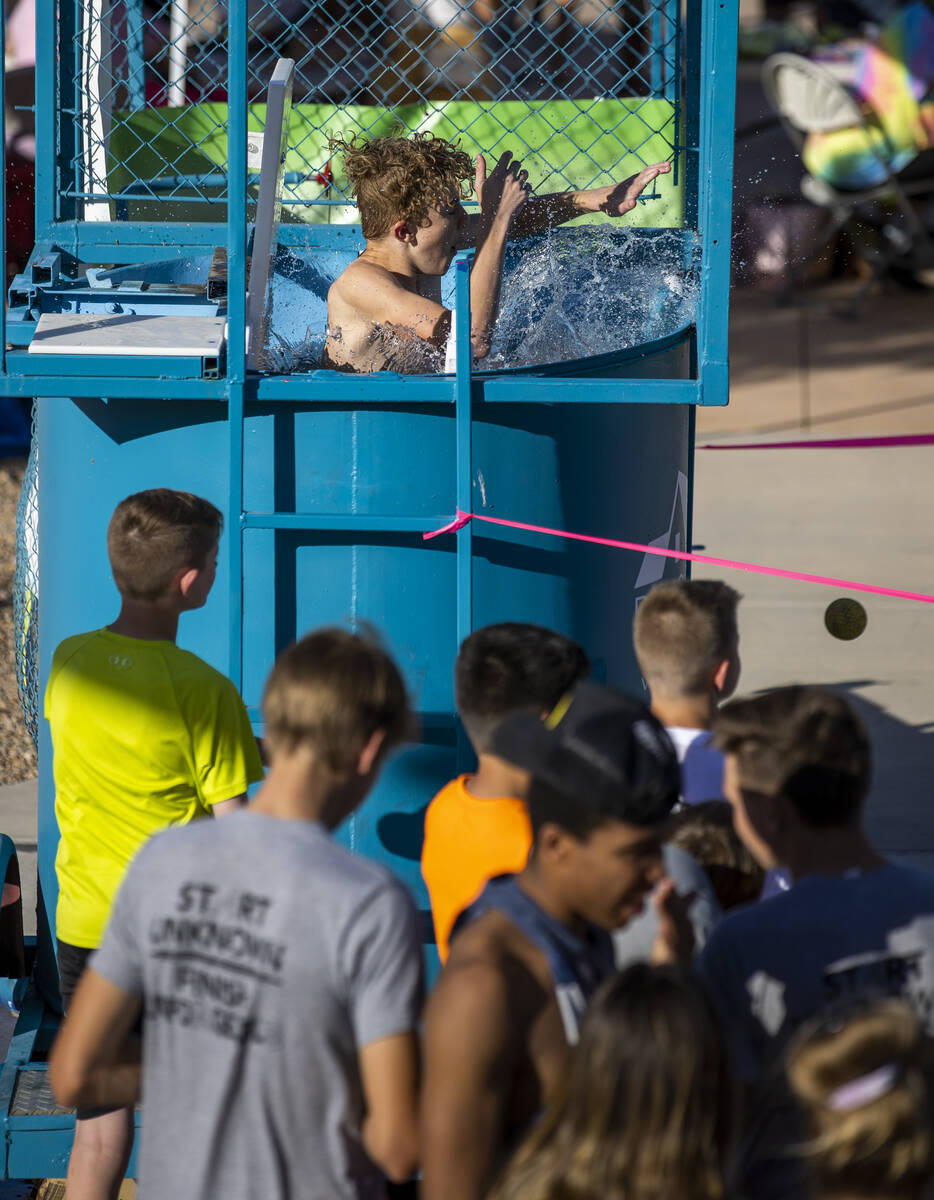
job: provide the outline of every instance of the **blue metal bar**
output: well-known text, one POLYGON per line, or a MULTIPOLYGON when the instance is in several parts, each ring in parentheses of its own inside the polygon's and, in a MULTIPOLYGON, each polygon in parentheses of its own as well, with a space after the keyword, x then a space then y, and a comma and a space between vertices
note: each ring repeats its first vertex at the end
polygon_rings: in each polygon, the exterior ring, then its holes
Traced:
POLYGON ((491 379, 483 383, 483 398, 485 402, 503 402, 514 403, 531 402, 579 404, 634 403, 700 404, 704 402, 701 382, 692 380, 617 379, 541 378, 530 375, 491 379))
POLYGON ((698 2, 687 5, 685 11, 684 53, 685 63, 684 140, 684 225, 692 229, 698 229, 698 197, 700 170, 699 148, 700 134, 700 110, 702 87, 701 44, 701 27, 710 4, 719 0, 707 0, 703 4, 698 2))
POLYGON ((58 29, 57 14, 57 0, 36 0, 35 137, 36 152, 35 165, 35 229, 37 242, 50 234, 55 218, 57 135, 56 137, 57 79, 58 66, 56 40, 52 32, 58 29))
POLYGON ((145 107, 145 69, 144 46, 144 24, 142 0, 125 0, 128 107, 132 113, 145 107))
POLYGON ((84 0, 63 0, 52 15, 52 23, 46 25, 42 35, 47 42, 57 40, 57 58, 51 75, 55 82, 54 101, 56 106, 54 200, 54 216, 56 221, 75 219, 82 214, 82 207, 69 198, 69 194, 77 190, 84 150, 84 94, 82 74, 84 32, 82 26, 84 0), (66 117, 69 104, 74 105, 74 114, 69 121, 66 117))
POLYGON ((48 354, 18 350, 9 353, 9 371, 31 376, 97 378, 104 387, 102 395, 125 394, 122 390, 115 393, 112 389, 116 380, 121 388, 127 379, 148 379, 157 383, 161 379, 201 379, 204 371, 204 359, 200 357, 167 357, 145 356, 48 354))
MULTIPOLYGON (((470 513, 472 504, 472 385, 473 349, 471 339, 470 272, 473 254, 458 254, 455 263, 455 290, 456 322, 455 328, 456 366, 455 408, 456 472, 456 502, 459 509, 470 513)), ((458 646, 472 631, 473 621, 472 568, 472 526, 470 522, 457 531, 456 568, 456 634, 458 646)), ((470 745, 462 729, 458 727, 456 755, 458 772, 465 770, 472 757, 470 745)))
MULTIPOLYGON (((686 544, 684 548, 687 552, 691 552, 693 544, 693 504, 695 473, 695 441, 697 408, 693 406, 689 408, 688 419, 687 506, 686 517, 686 544)), ((685 565, 687 578, 691 577, 692 563, 688 560, 685 565)))
POLYGON ((117 382, 114 377, 72 377, 64 374, 56 376, 43 376, 34 372, 12 373, 12 360, 25 352, 18 351, 8 354, 7 375, 0 377, 0 395, 31 398, 38 396, 54 398, 99 399, 105 402, 108 397, 124 399, 165 399, 167 391, 173 401, 211 401, 224 402, 227 398, 227 387, 225 381, 194 379, 167 380, 149 378, 123 379, 117 382))
MULTIPOLYGON (((87 262, 102 256, 109 262, 152 262, 152 247, 171 246, 174 252, 210 248, 223 244, 226 239, 226 225, 198 222, 118 223, 62 222, 56 228, 53 243, 87 262)), ((322 249, 361 250, 365 244, 359 225, 286 224, 279 227, 279 243, 305 250, 322 249)), ((658 238, 658 231, 651 228, 628 228, 627 236, 637 241, 658 238)), ((692 228, 680 230, 664 230, 665 236, 680 235, 690 248, 697 239, 692 228)))
POLYGON ((684 85, 682 58, 683 47, 682 26, 679 0, 666 0, 666 12, 669 32, 669 36, 672 40, 672 57, 670 63, 670 74, 665 94, 671 99, 673 106, 674 147, 672 173, 672 185, 677 188, 683 171, 681 160, 684 144, 682 92, 684 85))
POLYGON ((677 102, 680 91, 680 17, 678 0, 664 0, 664 36, 665 46, 663 54, 664 66, 663 94, 665 98, 677 102))
POLYGON ((227 192, 228 340, 229 513, 230 523, 228 528, 229 646, 228 674, 238 689, 242 691, 243 645, 242 629, 243 597, 242 567, 243 559, 244 390, 246 372, 246 278, 247 194, 245 184, 247 169, 247 5, 243 4, 230 7, 228 58, 228 168, 227 192))
MULTIPOLYGON (((482 389, 484 402, 523 403, 656 403, 689 404, 714 403, 705 397, 701 382, 690 380, 544 378, 524 375, 483 379, 473 375, 473 387, 482 389)), ((398 405, 407 407, 452 402, 452 382, 446 377, 399 377, 393 381, 378 375, 359 378, 341 376, 341 382, 358 387, 332 387, 331 382, 312 375, 281 378, 250 378, 240 389, 240 412, 244 403, 275 401, 316 404, 329 409, 347 404, 398 405)), ((0 395, 93 398, 149 399, 165 397, 168 377, 118 377, 116 369, 121 360, 106 360, 114 373, 104 376, 36 373, 36 356, 20 350, 8 353, 8 375, 0 380, 0 395)), ((171 379, 168 385, 173 400, 225 401, 229 389, 224 380, 171 379)), ((46 360, 55 356, 42 356, 44 372, 46 360)))
POLYGON ((707 0, 701 42, 701 76, 705 83, 701 95, 699 155, 704 167, 699 179, 699 226, 702 238, 703 258, 697 321, 699 374, 704 384, 706 404, 723 404, 728 402, 728 329, 735 108, 735 70, 738 22, 738 0, 707 0))
POLYGON ((451 520, 450 514, 420 517, 355 514, 275 513, 247 512, 241 516, 241 526, 245 529, 278 529, 296 531, 398 533, 421 534, 441 527, 451 520))
POLYGON ((657 98, 663 95, 666 81, 666 72, 663 25, 663 14, 659 5, 659 0, 654 0, 650 20, 650 36, 652 50, 650 68, 650 93, 653 98, 657 98))
POLYGON ((449 404, 455 401, 455 380, 449 376, 406 376, 390 372, 356 376, 328 370, 322 370, 299 375, 271 377, 261 376, 255 380, 255 396, 258 401, 309 402, 326 402, 336 404, 395 403, 408 405, 428 403, 449 404))
POLYGON ((243 382, 245 375, 247 201, 245 182, 247 171, 247 50, 246 5, 231 8, 229 31, 228 90, 228 151, 227 196, 228 348, 228 378, 234 382, 243 382))

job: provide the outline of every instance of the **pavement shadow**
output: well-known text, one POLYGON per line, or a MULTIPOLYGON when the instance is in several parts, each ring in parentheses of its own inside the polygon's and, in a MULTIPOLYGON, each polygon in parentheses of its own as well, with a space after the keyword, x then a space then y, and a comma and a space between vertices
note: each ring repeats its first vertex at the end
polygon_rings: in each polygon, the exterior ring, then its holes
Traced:
POLYGON ((776 295, 752 286, 734 288, 731 297, 730 357, 733 382, 747 385, 788 375, 789 366, 812 371, 853 370, 863 366, 887 362, 897 364, 899 371, 928 371, 934 364, 934 346, 927 334, 934 316, 934 292, 887 292, 868 295, 857 319, 845 319, 833 311, 834 306, 845 305, 860 284, 854 280, 825 289, 817 288, 809 293, 807 301, 791 307, 779 307, 776 295))

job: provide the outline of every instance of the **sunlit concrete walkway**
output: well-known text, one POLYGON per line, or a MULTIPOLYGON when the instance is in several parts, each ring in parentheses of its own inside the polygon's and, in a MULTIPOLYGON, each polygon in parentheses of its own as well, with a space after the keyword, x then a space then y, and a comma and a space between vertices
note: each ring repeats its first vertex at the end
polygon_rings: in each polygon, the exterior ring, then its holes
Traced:
MULTIPOLYGON (((694 537, 711 555, 934 594, 934 445, 891 449, 697 450, 694 537)), ((776 308, 773 296, 748 290, 734 295, 731 342, 732 382, 730 407, 698 413, 698 444, 813 439, 934 432, 934 294, 870 296, 858 321, 843 320, 828 311, 843 298, 840 287, 811 293, 804 308, 776 308)), ((870 615, 866 633, 854 642, 831 639, 823 627, 823 608, 842 591, 749 574, 697 571, 697 576, 714 573, 728 579, 744 593, 741 617, 744 692, 791 682, 821 683, 844 689, 862 711, 873 733, 878 765, 869 810, 871 832, 879 848, 934 865, 934 605, 870 596, 859 597, 870 615)))

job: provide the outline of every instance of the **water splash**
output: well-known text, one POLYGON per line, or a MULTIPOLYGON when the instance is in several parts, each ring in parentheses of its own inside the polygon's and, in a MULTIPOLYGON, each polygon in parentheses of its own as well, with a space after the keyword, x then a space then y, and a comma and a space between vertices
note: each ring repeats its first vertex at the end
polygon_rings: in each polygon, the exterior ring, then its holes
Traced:
POLYGON ((483 367, 541 365, 632 348, 679 330, 693 321, 698 289, 694 273, 681 264, 683 244, 678 233, 662 234, 649 239, 603 225, 590 230, 576 229, 545 238, 520 253, 511 253, 503 283, 501 304, 490 356, 483 367))
MULTIPOLYGON (((511 244, 506 259, 499 314, 489 355, 482 363, 481 370, 542 365, 632 348, 677 331, 693 321, 697 296, 696 274, 684 258, 684 243, 680 231, 659 231, 652 235, 603 225, 556 230, 548 235, 511 244)), ((311 280, 309 265, 280 272, 278 265, 273 280, 268 330, 260 362, 262 369, 275 375, 319 368, 325 335, 327 278, 316 267, 311 280)), ((443 370, 444 356, 425 344, 426 354, 414 354, 411 339, 397 337, 387 330, 383 338, 387 369, 414 374, 443 370)), ((452 277, 445 281, 446 301, 450 305, 452 277)), ((334 277, 345 263, 334 262, 334 277)))

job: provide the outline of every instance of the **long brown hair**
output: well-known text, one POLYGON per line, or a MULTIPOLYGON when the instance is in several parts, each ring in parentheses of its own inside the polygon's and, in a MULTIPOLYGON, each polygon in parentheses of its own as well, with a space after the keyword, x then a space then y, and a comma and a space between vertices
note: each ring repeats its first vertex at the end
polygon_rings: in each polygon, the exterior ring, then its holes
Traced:
POLYGON ((721 1200, 724 1194, 723 1173, 732 1124, 733 1091, 724 1044, 714 1012, 699 983, 687 968, 636 963, 606 982, 597 993, 583 1023, 580 1042, 562 1090, 543 1119, 521 1145, 492 1194, 491 1200, 721 1200))
POLYGON ((934 1169, 934 1056, 931 1043, 908 1004, 898 1000, 880 1000, 855 1009, 835 1011, 816 1019, 802 1030, 788 1049, 787 1070, 791 1087, 801 1105, 810 1138, 803 1148, 820 1194, 827 1196, 913 1197, 934 1169))

